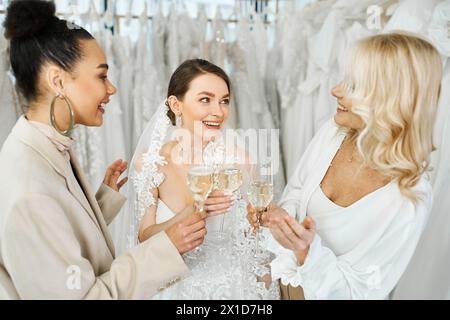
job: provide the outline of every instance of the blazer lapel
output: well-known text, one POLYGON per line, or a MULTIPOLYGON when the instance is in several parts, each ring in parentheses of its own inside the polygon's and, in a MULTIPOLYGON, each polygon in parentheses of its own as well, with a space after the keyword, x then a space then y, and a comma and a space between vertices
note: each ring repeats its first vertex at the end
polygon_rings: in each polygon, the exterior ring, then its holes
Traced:
POLYGON ((68 188, 71 193, 78 201, 86 211, 96 226, 102 231, 99 222, 89 201, 88 196, 88 191, 82 183, 78 176, 80 175, 76 172, 76 168, 73 165, 73 155, 74 154, 70 153, 70 158, 71 158, 70 162, 72 165, 72 169, 71 167, 72 172, 70 172, 65 176, 68 188))
POLYGON ((91 189, 91 187, 80 166, 75 156, 71 150, 70 153, 71 162, 74 174, 78 181, 79 185, 83 191, 85 195, 85 199, 89 202, 89 207, 95 218, 95 220, 101 231, 113 256, 115 255, 114 245, 104 218, 95 196, 91 189))

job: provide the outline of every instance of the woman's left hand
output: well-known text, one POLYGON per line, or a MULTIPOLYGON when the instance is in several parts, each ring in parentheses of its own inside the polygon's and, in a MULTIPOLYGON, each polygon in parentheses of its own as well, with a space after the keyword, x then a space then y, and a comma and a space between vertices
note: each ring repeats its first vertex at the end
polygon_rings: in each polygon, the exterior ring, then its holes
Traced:
POLYGON ((269 217, 269 227, 272 234, 277 241, 285 248, 293 251, 297 258, 299 264, 302 265, 305 260, 312 242, 316 233, 316 229, 315 224, 312 218, 308 217, 304 219, 303 223, 299 223, 295 218, 279 210, 276 214, 271 214, 269 217))
POLYGON ((234 197, 232 194, 228 194, 220 190, 213 190, 209 195, 207 199, 204 204, 204 208, 208 215, 210 217, 229 212, 234 203, 234 197))
POLYGON ((120 159, 118 159, 108 167, 105 176, 103 183, 105 184, 114 190, 118 192, 128 180, 128 177, 126 177, 119 182, 118 181, 118 180, 124 171, 125 172, 127 168, 127 162, 120 159))

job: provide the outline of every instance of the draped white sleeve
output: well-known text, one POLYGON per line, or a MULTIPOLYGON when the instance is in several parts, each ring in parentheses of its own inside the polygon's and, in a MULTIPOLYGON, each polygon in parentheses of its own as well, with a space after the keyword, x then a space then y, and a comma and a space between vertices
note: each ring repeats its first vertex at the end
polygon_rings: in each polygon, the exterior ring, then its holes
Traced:
POLYGON ((384 231, 379 240, 363 249, 359 246, 354 249, 360 252, 348 253, 349 259, 346 255, 336 256, 332 250, 322 244, 321 238, 317 233, 304 264, 299 266, 293 252, 286 250, 278 255, 271 265, 273 279, 280 279, 284 285, 290 284, 303 287, 305 299, 383 299, 387 297, 398 281, 406 268, 413 254, 425 224, 432 202, 432 195, 431 190, 427 194, 426 198, 415 206, 411 203, 406 203, 397 210, 396 217, 384 231), (358 255, 358 259, 352 259, 358 255))

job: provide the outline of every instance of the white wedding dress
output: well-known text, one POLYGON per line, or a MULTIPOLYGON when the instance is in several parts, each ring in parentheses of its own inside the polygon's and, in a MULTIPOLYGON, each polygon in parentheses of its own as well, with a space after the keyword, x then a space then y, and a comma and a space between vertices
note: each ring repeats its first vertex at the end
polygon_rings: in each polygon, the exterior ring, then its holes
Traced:
MULTIPOLYGON (((262 266, 253 258, 254 236, 249 232, 250 228, 246 218, 246 201, 239 199, 228 214, 207 218, 206 225, 208 233, 200 250, 188 253, 183 256, 186 263, 192 272, 192 276, 166 289, 152 298, 158 300, 211 300, 244 300, 279 299, 278 283, 272 283, 270 288, 266 289, 265 284, 257 280, 257 275, 262 276, 269 273, 268 264, 273 257, 267 259, 266 266, 262 266), (220 229, 223 218, 223 230, 229 238, 225 241, 219 243, 214 240, 214 233, 220 229)), ((209 143, 205 150, 205 164, 217 164, 220 153, 223 149, 220 140, 216 143, 209 143)), ((176 216, 165 202, 158 198, 157 202, 156 223, 162 223, 176 216)), ((159 172, 155 172, 155 180, 159 180, 161 176, 159 172)))
MULTIPOLYGON (((264 282, 258 281, 257 276, 270 275, 269 263, 275 257, 260 245, 261 258, 254 259, 255 237, 250 231, 250 226, 246 218, 246 202, 242 199, 236 201, 229 214, 207 218, 206 223, 208 234, 199 252, 195 250, 182 256, 191 271, 191 276, 159 293, 153 299, 169 299, 173 300, 186 299, 192 300, 227 299, 239 300, 258 299, 279 299, 279 290, 278 283, 273 282, 267 289, 264 282), (221 242, 215 241, 214 232, 219 230, 224 217, 223 231, 227 234, 227 240, 221 242)), ((166 165, 167 161, 160 153, 162 146, 173 139, 174 128, 166 114, 168 109, 162 102, 156 113, 149 122, 140 139, 133 158, 131 162, 129 175, 131 183, 128 196, 130 208, 130 227, 128 235, 128 246, 132 247, 138 244, 137 237, 140 224, 146 209, 156 205, 156 223, 160 224, 174 217, 175 213, 170 208, 170 204, 154 197, 151 191, 156 189, 162 184, 166 177, 161 171, 161 167, 166 165)), ((234 143, 229 149, 229 144, 225 143, 225 139, 221 137, 206 145, 203 151, 203 164, 210 166, 235 163, 239 161, 234 152, 238 145, 234 143)), ((246 175, 243 171, 244 182, 246 175)), ((265 241, 263 236, 260 241, 265 241)))
MULTIPOLYGON (((231 213, 227 214, 224 221, 224 229, 230 236, 229 240, 220 245, 213 244, 213 238, 207 236, 204 243, 201 247, 200 253, 193 252, 184 255, 184 260, 192 272, 192 276, 170 287, 153 297, 153 300, 238 300, 279 299, 278 284, 273 282, 269 290, 265 288, 264 283, 256 280, 255 270, 251 254, 249 249, 252 243, 252 237, 245 238, 244 232, 248 230, 248 225, 245 220, 245 201, 240 201, 234 207, 231 213)), ((172 218, 174 214, 164 202, 159 199, 155 222, 161 223, 172 218)), ((222 216, 207 218, 207 228, 209 236, 220 228, 222 216)))

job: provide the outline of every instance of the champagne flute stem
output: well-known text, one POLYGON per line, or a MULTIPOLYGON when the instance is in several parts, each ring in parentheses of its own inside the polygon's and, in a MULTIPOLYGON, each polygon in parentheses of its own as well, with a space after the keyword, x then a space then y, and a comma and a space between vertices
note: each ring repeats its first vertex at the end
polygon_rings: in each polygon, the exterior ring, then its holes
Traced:
POLYGON ((204 200, 200 201, 198 201, 198 211, 199 209, 198 213, 202 216, 206 214, 204 208, 205 207, 204 204, 204 200))
POLYGON ((259 243, 259 227, 257 231, 256 230, 255 246, 255 257, 258 257, 259 243))
POLYGON ((259 246, 259 238, 260 224, 262 211, 260 211, 258 208, 257 217, 258 228, 256 229, 255 240, 255 258, 258 254, 259 246))
POLYGON ((223 213, 222 216, 221 224, 220 229, 220 233, 223 233, 223 229, 224 225, 225 215, 227 213, 223 213))

